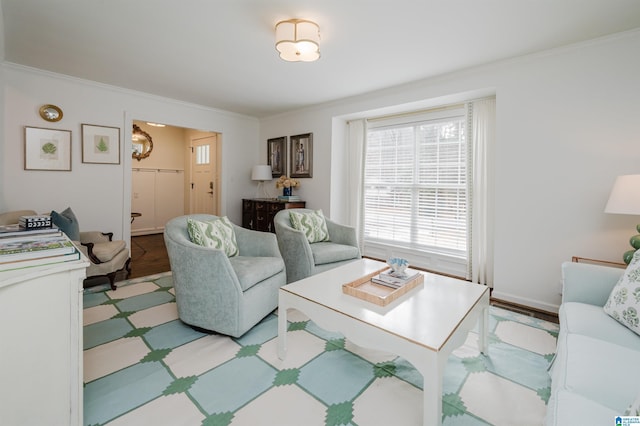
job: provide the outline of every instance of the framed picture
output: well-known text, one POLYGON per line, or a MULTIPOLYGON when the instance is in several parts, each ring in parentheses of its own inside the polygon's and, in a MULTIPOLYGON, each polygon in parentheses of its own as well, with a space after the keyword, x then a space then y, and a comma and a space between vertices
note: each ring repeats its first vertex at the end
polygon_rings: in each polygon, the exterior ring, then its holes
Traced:
POLYGON ((286 159, 287 155, 286 150, 286 136, 270 139, 268 139, 268 163, 272 168, 272 177, 277 178, 286 174, 286 159))
POLYGON ((120 164, 120 129, 115 127, 100 126, 87 124, 82 124, 82 163, 113 164, 120 164))
POLYGON ((25 157, 24 170, 31 170, 71 171, 71 131, 67 130, 51 129, 31 127, 25 127, 25 157))
POLYGON ((290 138, 290 177, 299 178, 312 178, 312 160, 313 146, 312 133, 308 133, 292 136, 290 138))

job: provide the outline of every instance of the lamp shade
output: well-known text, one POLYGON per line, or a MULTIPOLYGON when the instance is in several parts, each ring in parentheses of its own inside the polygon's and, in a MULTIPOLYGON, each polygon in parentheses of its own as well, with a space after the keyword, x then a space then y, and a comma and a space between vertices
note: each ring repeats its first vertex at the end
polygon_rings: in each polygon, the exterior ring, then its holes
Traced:
POLYGON ((623 175, 617 177, 612 189, 611 193, 605 208, 605 212, 608 213, 634 215, 640 215, 640 175, 623 175))
POLYGON ((308 62, 314 61, 320 58, 319 45, 320 38, 318 25, 312 21, 297 19, 281 21, 276 24, 276 47, 281 58, 286 61, 295 62, 299 61, 308 62))
POLYGON ((263 181, 272 180, 272 169, 270 165, 255 165, 252 169, 251 179, 255 181, 263 181))

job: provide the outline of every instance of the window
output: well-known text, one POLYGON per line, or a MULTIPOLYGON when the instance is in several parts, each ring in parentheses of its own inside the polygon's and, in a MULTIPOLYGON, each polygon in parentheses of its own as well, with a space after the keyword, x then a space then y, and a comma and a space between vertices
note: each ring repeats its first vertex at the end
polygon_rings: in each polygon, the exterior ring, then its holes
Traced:
POLYGON ((467 259, 468 225, 468 195, 467 136, 465 107, 461 105, 429 113, 369 121, 367 134, 364 181, 364 246, 371 244, 384 245, 423 253, 428 252, 451 257, 467 259))
POLYGON ((199 165, 209 164, 210 162, 210 149, 209 145, 200 145, 196 146, 196 164, 199 165))

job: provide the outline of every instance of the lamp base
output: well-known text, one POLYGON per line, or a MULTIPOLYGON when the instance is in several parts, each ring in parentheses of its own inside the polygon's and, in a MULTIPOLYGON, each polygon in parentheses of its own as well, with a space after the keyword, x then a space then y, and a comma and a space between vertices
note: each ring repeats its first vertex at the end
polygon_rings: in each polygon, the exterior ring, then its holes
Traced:
MULTIPOLYGON (((631 246, 633 247, 633 250, 630 250, 624 253, 623 258, 625 264, 629 264, 633 257, 635 252, 639 249, 640 249, 640 235, 636 235, 631 237, 629 241, 631 246)), ((640 224, 638 224, 636 228, 639 233, 640 231, 640 224)))
POLYGON ((267 189, 265 184, 264 186, 264 181, 259 181, 256 192, 256 198, 263 198, 267 199, 274 198, 269 194, 267 193, 267 189))

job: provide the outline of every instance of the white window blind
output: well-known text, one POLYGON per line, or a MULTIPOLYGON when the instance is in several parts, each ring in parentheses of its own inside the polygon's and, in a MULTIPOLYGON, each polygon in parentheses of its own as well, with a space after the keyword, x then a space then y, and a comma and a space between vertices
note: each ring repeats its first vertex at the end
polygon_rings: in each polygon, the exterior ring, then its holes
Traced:
POLYGON ((379 119, 369 123, 367 135, 364 180, 364 243, 387 244, 412 250, 434 252, 460 258, 467 258, 468 194, 466 116, 464 106, 416 115, 398 116, 388 119, 379 119))

